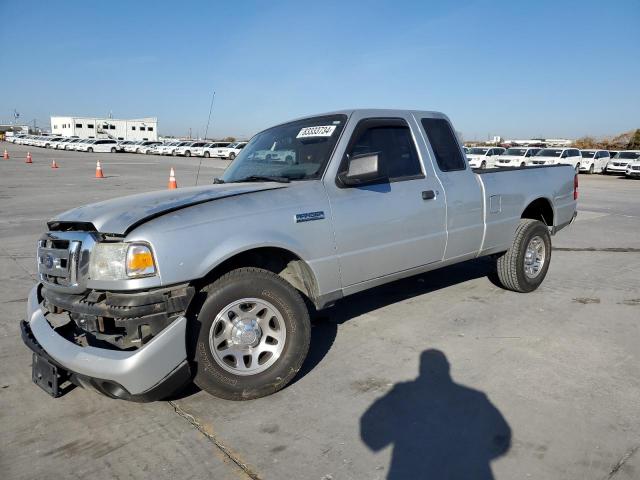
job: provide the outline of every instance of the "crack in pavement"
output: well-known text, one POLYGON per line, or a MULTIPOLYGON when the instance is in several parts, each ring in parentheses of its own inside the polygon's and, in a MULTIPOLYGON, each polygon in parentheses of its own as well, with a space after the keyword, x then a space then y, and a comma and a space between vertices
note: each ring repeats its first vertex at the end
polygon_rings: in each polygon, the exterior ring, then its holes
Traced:
POLYGON ((188 422, 211 442, 228 458, 237 466, 252 480, 261 480, 258 474, 254 472, 244 463, 239 459, 234 456, 232 452, 213 435, 207 432, 202 424, 197 421, 194 416, 185 411, 173 401, 167 402, 172 406, 176 414, 188 421, 188 422))
POLYGON ((640 449, 640 445, 636 445, 628 450, 612 468, 608 474, 605 478, 605 480, 609 480, 613 478, 630 458, 640 449))
POLYGON ((612 247, 599 248, 593 247, 577 248, 567 247, 553 247, 554 252, 555 251, 580 252, 603 252, 626 253, 640 253, 640 248, 636 248, 612 247))

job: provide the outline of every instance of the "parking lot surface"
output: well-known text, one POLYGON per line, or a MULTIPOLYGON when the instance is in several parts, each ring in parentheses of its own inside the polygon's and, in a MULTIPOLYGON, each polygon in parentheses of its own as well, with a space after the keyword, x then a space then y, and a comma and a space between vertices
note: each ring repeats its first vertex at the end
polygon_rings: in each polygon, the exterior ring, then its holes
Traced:
MULTIPOLYGON (((555 237, 552 262, 545 283, 531 295, 504 291, 492 282, 491 261, 481 259, 410 278, 346 298, 332 308, 319 313, 313 324, 311 353, 296 381, 275 395, 242 403, 220 400, 191 388, 169 401, 141 404, 112 400, 78 388, 58 400, 49 397, 30 381, 31 352, 21 343, 18 320, 24 318, 27 293, 35 281, 35 243, 55 213, 83 204, 138 192, 166 188, 170 166, 175 167, 179 187, 194 185, 201 159, 122 154, 92 154, 35 149, 31 166, 23 162, 28 148, 0 142, 12 158, 0 161, 0 468, 3 478, 200 478, 323 479, 443 478, 636 479, 640 477, 640 198, 640 181, 608 176, 580 176, 579 219, 555 237), (106 179, 94 179, 96 160, 101 160, 106 179), (54 158, 61 168, 49 168, 54 158)), ((198 184, 208 183, 226 167, 227 161, 202 159, 198 184)))

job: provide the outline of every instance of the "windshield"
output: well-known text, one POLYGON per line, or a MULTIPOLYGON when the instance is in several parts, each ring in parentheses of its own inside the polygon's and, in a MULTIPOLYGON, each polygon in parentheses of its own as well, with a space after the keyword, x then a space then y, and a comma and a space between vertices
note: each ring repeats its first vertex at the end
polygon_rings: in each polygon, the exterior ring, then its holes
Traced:
POLYGON ((526 149, 520 148, 509 148, 502 154, 504 155, 523 156, 525 155, 526 151, 526 149))
POLYGON ((281 177, 292 180, 307 180, 320 178, 323 173, 347 119, 346 115, 329 115, 331 116, 314 117, 296 121, 274 127, 257 134, 244 147, 222 177, 225 182, 231 182, 254 176, 262 176, 281 177))
POLYGON ((620 152, 613 158, 620 159, 636 159, 640 158, 640 152, 620 152))
POLYGON ((471 148, 469 152, 470 154, 483 155, 487 153, 488 149, 489 148, 471 148))
POLYGON ((593 151, 586 151, 582 150, 581 152, 582 158, 593 158, 595 154, 595 152, 593 151))
POLYGON ((541 150, 535 154, 535 156, 554 157, 560 157, 562 153, 562 149, 543 149, 541 150))

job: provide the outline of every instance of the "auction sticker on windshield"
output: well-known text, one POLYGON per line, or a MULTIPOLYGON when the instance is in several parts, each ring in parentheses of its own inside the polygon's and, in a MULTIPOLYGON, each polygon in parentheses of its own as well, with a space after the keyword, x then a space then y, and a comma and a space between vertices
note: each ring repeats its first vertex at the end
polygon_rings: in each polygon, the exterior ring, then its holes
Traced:
POLYGON ((333 133, 336 127, 335 125, 331 125, 327 126, 322 126, 306 127, 301 129, 296 138, 321 137, 330 137, 333 133))

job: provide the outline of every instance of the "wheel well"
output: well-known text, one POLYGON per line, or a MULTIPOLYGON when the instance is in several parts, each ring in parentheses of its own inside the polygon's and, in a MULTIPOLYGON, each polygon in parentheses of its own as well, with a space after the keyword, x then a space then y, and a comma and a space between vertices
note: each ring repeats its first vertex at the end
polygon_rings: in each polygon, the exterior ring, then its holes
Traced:
POLYGON ((541 221, 550 227, 554 225, 553 209, 549 201, 544 198, 539 198, 528 205, 520 217, 525 218, 539 220, 541 221))
POLYGON ((298 290, 305 298, 313 303, 318 297, 318 291, 315 276, 306 262, 293 253, 285 249, 274 247, 262 247, 242 252, 231 257, 217 266, 198 282, 197 288, 205 286, 229 271, 244 267, 258 267, 276 273, 298 290))

